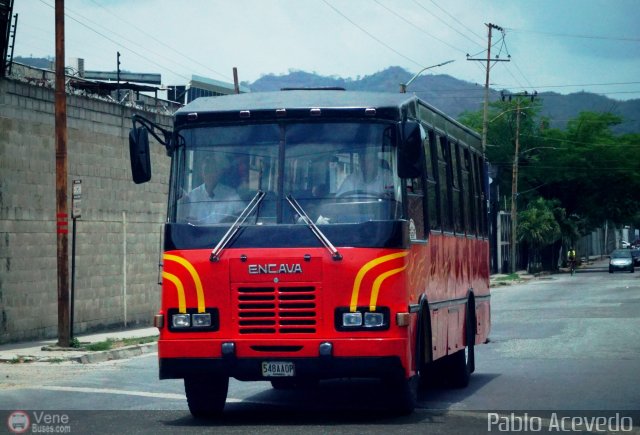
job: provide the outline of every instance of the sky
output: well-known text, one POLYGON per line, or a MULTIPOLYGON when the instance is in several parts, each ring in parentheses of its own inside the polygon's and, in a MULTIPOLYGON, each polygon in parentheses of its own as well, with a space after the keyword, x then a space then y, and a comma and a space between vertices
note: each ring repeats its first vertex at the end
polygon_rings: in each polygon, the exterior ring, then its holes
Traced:
MULTIPOLYGON (((490 71, 490 87, 515 92, 528 91, 570 93, 585 91, 604 95, 617 100, 640 99, 640 2, 636 0, 248 0, 65 0, 65 54, 69 65, 71 58, 84 58, 86 70, 114 71, 119 50, 122 70, 141 73, 160 73, 163 85, 186 84, 194 74, 233 84, 233 67, 237 68, 240 82, 252 82, 267 74, 286 74, 293 70, 354 79, 376 73, 392 66, 401 66, 413 74, 427 68, 422 74, 447 74, 459 79, 485 85, 486 62, 468 59, 487 59, 488 23, 504 29, 493 29, 491 55, 510 62, 493 62, 490 71), (455 61, 442 66, 428 68, 451 60, 455 61)), ((14 56, 53 57, 55 53, 54 0, 14 0, 14 12, 19 14, 14 56)))

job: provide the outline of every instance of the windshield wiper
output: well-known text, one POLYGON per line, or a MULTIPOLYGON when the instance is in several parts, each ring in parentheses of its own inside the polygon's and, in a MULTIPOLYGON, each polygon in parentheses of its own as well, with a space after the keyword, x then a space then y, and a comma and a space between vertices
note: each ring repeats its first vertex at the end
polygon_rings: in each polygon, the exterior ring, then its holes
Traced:
POLYGON ((236 220, 223 236, 211 253, 210 258, 211 263, 219 261, 221 252, 235 235, 241 226, 252 213, 254 210, 260 203, 266 195, 264 191, 258 190, 256 194, 250 202, 241 213, 236 220))
POLYGON ((313 233, 329 251, 333 259, 337 261, 342 260, 342 256, 329 240, 321 231, 309 217, 304 210, 291 194, 286 196, 287 200, 296 213, 300 216, 305 223, 311 230, 313 233))

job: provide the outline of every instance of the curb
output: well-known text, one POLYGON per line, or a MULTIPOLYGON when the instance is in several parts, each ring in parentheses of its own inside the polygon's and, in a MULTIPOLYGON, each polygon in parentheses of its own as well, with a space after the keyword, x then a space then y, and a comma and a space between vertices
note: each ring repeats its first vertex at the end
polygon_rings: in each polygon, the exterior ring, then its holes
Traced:
POLYGON ((93 352, 80 356, 70 357, 68 360, 84 364, 89 364, 109 361, 114 360, 127 359, 145 354, 152 353, 157 351, 157 343, 150 343, 147 344, 128 346, 116 349, 104 351, 93 352))
POLYGON ((44 362, 55 363, 63 361, 69 361, 82 364, 90 364, 104 362, 114 360, 126 359, 147 354, 152 353, 157 351, 157 342, 134 345, 109 350, 89 352, 81 355, 69 355, 69 349, 49 350, 48 353, 52 356, 40 356, 16 353, 13 358, 0 357, 0 363, 14 363, 18 364, 36 362, 44 362))

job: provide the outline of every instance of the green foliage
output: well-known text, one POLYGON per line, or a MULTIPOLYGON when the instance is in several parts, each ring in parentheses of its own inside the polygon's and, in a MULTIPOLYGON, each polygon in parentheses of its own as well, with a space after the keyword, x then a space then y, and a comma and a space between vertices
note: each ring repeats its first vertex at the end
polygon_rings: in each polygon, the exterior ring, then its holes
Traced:
POLYGON ((542 198, 539 198, 529 204, 526 210, 518 214, 517 237, 519 241, 524 241, 534 248, 540 248, 553 243, 561 238, 561 230, 553 211, 553 203, 542 198))
MULTIPOLYGON (((520 151, 518 157, 518 206, 522 207, 540 197, 557 201, 551 206, 564 240, 568 243, 607 220, 615 224, 640 224, 640 202, 637 197, 640 190, 640 133, 616 135, 613 130, 623 122, 622 117, 609 113, 581 112, 577 117, 569 121, 565 130, 547 128, 553 121, 539 116, 539 106, 534 102, 522 110, 520 122, 520 151)), ((497 181, 501 196, 510 196, 515 149, 515 114, 513 102, 494 102, 490 106, 487 153, 490 163, 498 168, 497 181)), ((460 120, 473 128, 482 130, 482 110, 464 113, 460 120)))
POLYGON ((579 117, 569 122, 566 131, 551 130, 543 133, 543 140, 557 148, 557 152, 545 156, 540 162, 541 170, 546 167, 546 171, 535 174, 536 179, 545 183, 539 193, 548 198, 554 197, 560 200, 567 212, 584 218, 589 226, 599 225, 606 220, 619 224, 629 223, 640 210, 640 203, 636 200, 640 185, 640 134, 630 134, 617 136, 612 133, 611 129, 622 121, 620 117, 607 113, 582 112, 579 117))
POLYGON ((102 351, 109 350, 113 347, 114 341, 110 339, 104 341, 92 343, 86 346, 86 349, 90 351, 102 351))
POLYGON ((518 273, 513 273, 506 275, 497 277, 495 280, 498 281, 516 281, 520 280, 520 277, 518 273))

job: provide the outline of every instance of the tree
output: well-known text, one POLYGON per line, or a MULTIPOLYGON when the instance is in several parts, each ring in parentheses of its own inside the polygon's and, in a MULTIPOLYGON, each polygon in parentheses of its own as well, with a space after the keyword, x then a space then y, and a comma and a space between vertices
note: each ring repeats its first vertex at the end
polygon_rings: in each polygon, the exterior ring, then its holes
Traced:
POLYGON ((544 185, 538 191, 543 197, 559 199, 569 215, 576 215, 585 219, 591 227, 599 225, 606 220, 619 224, 630 223, 640 211, 640 203, 637 199, 640 188, 640 134, 631 134, 615 136, 610 129, 623 121, 620 117, 607 113, 582 112, 579 117, 569 122, 566 131, 550 130, 543 132, 543 140, 547 146, 555 148, 554 152, 547 152, 540 155, 536 167, 525 176, 537 178, 544 185))
POLYGON ((530 253, 527 269, 531 272, 539 269, 540 259, 540 252, 542 248, 551 244, 560 239, 561 235, 560 227, 553 213, 554 202, 539 198, 529 204, 526 210, 519 214, 518 219, 519 221, 517 235, 518 241, 527 243, 530 253))
MULTIPOLYGON (((524 204, 538 197, 558 200, 568 216, 581 223, 585 230, 601 225, 606 220, 618 225, 638 223, 640 212, 640 202, 637 195, 640 190, 640 134, 615 135, 611 129, 622 122, 622 117, 609 113, 583 112, 576 118, 569 121, 565 130, 548 129, 549 121, 538 116, 537 106, 533 104, 521 119, 518 189, 518 204, 524 204)), ((511 168, 514 150, 513 145, 515 134, 513 119, 512 103, 497 102, 491 104, 487 154, 490 163, 497 166, 499 170, 497 179, 502 195, 511 191, 511 168)), ((463 123, 481 132, 482 111, 464 113, 459 120, 463 123)))
MULTIPOLYGON (((519 160, 523 159, 523 164, 527 165, 527 150, 540 146, 539 139, 539 127, 538 118, 542 103, 538 100, 531 101, 528 97, 519 100, 491 102, 489 106, 486 156, 490 164, 497 169, 497 177, 495 181, 499 186, 499 191, 504 194, 511 193, 512 177, 512 169, 514 160, 516 127, 516 120, 519 111, 520 121, 520 152, 519 160)), ((464 112, 459 119, 462 123, 479 132, 482 132, 482 110, 475 112, 464 112)), ((528 190, 532 188, 527 179, 519 178, 519 183, 522 187, 521 191, 528 190)))

